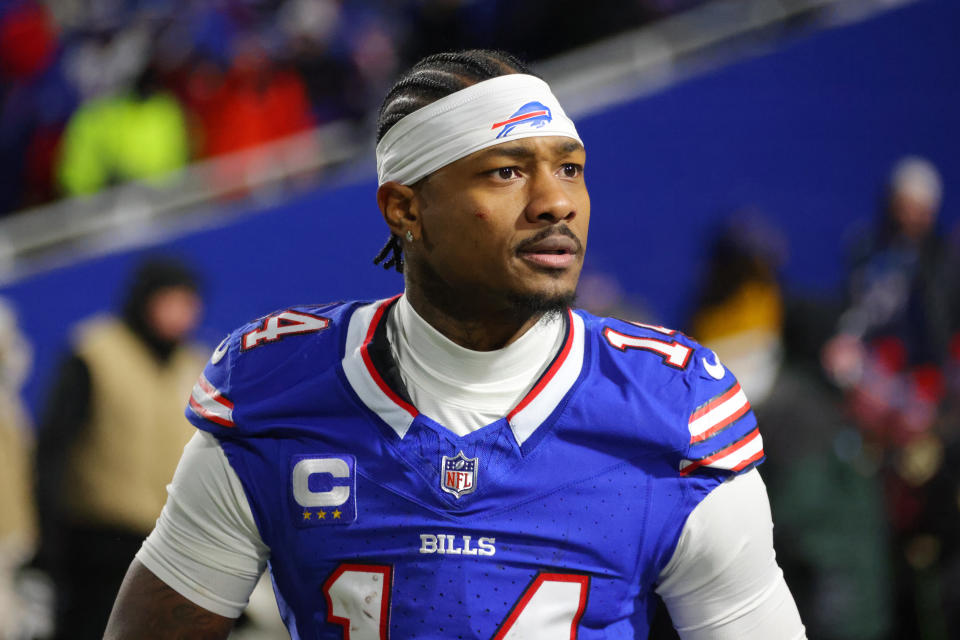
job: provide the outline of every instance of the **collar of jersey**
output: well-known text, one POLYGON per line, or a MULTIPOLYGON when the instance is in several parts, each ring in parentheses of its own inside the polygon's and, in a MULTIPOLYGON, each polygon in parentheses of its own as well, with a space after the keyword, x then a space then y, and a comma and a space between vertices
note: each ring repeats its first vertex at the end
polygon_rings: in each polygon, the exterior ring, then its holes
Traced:
MULTIPOLYGON (((400 380, 397 368, 386 340, 386 314, 400 295, 358 308, 351 316, 347 333, 343 368, 348 382, 362 402, 379 417, 402 439, 420 412, 409 400, 400 380)), ((581 317, 568 309, 566 317, 566 335, 557 354, 533 387, 505 417, 518 444, 522 445, 553 412, 579 377, 584 362, 584 326, 581 317)))

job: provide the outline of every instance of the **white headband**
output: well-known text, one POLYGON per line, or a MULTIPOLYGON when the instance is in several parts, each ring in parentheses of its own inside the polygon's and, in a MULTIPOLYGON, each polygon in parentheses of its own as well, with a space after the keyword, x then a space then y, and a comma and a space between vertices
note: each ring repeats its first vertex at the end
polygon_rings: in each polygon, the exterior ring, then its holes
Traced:
POLYGON ((377 146, 376 153, 379 185, 392 180, 408 186, 452 162, 482 149, 510 140, 539 136, 561 136, 573 138, 582 144, 572 121, 568 118, 546 82, 531 75, 509 74, 478 83, 440 99, 404 117, 389 129, 377 146))

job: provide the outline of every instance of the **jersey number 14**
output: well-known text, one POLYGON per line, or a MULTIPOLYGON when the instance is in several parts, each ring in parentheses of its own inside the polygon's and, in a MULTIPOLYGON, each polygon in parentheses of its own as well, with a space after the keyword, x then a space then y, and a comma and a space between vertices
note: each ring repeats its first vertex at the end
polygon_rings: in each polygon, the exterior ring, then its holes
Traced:
MULTIPOLYGON (((576 640, 578 624, 584 612, 589 584, 589 576, 573 574, 540 573, 522 594, 491 640, 513 640, 531 637, 567 638, 576 640)), ((327 603, 327 621, 343 626, 344 640, 389 640, 389 606, 392 572, 391 567, 382 565, 342 564, 324 584, 323 590, 327 603)))

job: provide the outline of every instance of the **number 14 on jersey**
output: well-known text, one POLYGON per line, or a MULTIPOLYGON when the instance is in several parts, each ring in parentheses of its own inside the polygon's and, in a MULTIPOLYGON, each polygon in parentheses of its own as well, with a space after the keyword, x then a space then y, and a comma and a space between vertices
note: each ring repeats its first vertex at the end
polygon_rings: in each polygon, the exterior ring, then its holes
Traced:
MULTIPOLYGON (((522 594, 491 640, 517 640, 534 637, 576 639, 578 626, 586 605, 589 576, 576 574, 540 573, 522 594)), ((392 567, 381 565, 342 564, 323 585, 323 592, 327 601, 328 621, 343 627, 344 640, 388 640, 392 571, 392 567)), ((403 621, 394 621, 401 626, 403 621)), ((453 607, 457 603, 446 603, 453 607)))

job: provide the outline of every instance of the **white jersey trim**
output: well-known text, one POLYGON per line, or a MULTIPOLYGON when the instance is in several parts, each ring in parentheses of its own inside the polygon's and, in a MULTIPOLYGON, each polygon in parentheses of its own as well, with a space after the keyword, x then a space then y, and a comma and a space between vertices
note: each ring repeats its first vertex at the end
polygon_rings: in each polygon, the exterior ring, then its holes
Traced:
POLYGON ((504 348, 491 351, 474 351, 454 343, 424 320, 410 304, 404 295, 394 305, 387 323, 387 338, 401 378, 412 403, 418 411, 461 437, 500 420, 524 399, 555 360, 569 334, 569 322, 564 318, 542 318, 523 335, 504 348))
POLYGON ((584 320, 576 313, 568 310, 571 334, 566 341, 556 363, 546 372, 541 380, 516 408, 508 414, 507 418, 518 444, 522 445, 552 413, 570 390, 580 375, 583 365, 585 338, 584 320))
MULTIPOLYGON (((349 321, 344 359, 342 364, 347 380, 362 402, 402 438, 420 411, 408 402, 398 397, 379 376, 372 364, 366 351, 378 323, 383 321, 383 315, 395 297, 358 308, 349 321)), ((583 368, 585 337, 584 320, 577 314, 568 309, 569 334, 563 342, 555 361, 518 404, 505 416, 518 444, 522 445, 552 413, 570 390, 578 378, 583 368)))
POLYGON ((375 321, 380 322, 382 314, 394 298, 389 298, 358 308, 352 315, 349 322, 346 341, 345 356, 342 364, 347 380, 362 402, 396 432, 399 438, 403 438, 417 414, 417 410, 408 404, 391 397, 384 383, 374 378, 375 372, 365 361, 365 348, 372 337, 371 330, 375 321))

